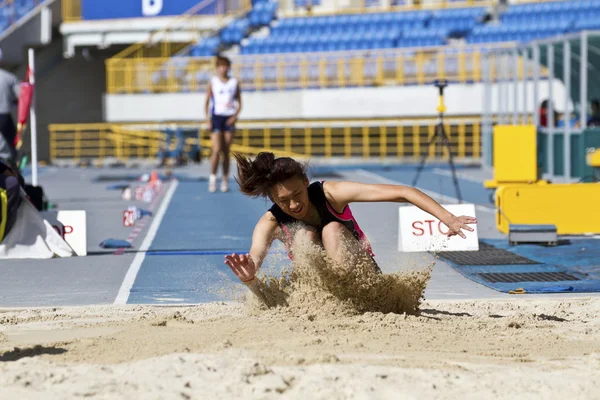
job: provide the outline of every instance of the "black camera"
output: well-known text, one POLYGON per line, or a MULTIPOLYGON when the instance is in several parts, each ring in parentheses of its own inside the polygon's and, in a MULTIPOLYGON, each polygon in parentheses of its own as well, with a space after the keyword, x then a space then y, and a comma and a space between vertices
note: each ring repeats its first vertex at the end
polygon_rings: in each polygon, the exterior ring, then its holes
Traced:
POLYGON ((448 80, 443 79, 441 80, 435 80, 434 83, 435 86, 441 89, 446 87, 447 85, 448 87, 448 80))

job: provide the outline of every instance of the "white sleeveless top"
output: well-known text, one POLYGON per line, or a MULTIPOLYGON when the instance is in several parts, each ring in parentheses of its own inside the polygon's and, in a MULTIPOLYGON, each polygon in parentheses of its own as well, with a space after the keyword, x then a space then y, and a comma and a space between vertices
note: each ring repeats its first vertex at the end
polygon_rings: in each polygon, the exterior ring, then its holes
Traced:
POLYGON ((237 111, 235 97, 238 86, 238 82, 236 78, 230 78, 227 82, 223 82, 216 76, 211 78, 212 115, 229 116, 233 115, 237 111))

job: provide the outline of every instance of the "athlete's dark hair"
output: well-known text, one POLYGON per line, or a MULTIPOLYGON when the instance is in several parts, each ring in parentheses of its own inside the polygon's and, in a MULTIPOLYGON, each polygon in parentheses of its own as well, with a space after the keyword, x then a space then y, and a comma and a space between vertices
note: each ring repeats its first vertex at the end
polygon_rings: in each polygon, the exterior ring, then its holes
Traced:
POLYGON ((285 157, 275 158, 274 154, 270 152, 260 152, 253 161, 246 157, 238 153, 232 154, 237 161, 238 175, 235 179, 239 185, 241 192, 252 197, 268 197, 270 188, 279 183, 294 177, 303 179, 306 175, 306 166, 291 158, 285 157))
POLYGON ((231 62, 229 58, 220 55, 216 57, 216 66, 224 65, 228 67, 232 66, 231 65, 231 62))

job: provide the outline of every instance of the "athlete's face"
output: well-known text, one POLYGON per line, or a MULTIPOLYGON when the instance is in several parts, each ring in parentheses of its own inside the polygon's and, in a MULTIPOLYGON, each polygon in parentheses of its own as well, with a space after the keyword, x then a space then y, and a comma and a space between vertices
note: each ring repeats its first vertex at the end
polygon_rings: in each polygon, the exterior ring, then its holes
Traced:
POLYGON ((229 66, 228 66, 225 64, 221 64, 217 66, 217 72, 219 76, 219 77, 224 78, 228 76, 229 72, 229 66))
POLYGON ((271 199, 287 214, 297 219, 301 219, 306 216, 309 208, 308 187, 309 183, 306 176, 302 178, 297 177, 291 178, 278 184, 271 188, 271 199))

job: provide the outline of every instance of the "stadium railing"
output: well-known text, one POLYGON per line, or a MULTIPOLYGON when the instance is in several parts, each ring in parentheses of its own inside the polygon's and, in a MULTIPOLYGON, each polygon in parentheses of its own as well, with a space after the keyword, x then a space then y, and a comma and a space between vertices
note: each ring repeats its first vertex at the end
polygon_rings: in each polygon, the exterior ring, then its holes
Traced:
MULTIPOLYGON (((402 11, 425 10, 431 10, 453 8, 480 7, 486 7, 498 4, 498 0, 434 0, 418 1, 396 0, 364 0, 351 2, 351 5, 344 4, 343 7, 341 1, 334 1, 333 7, 323 7, 321 0, 293 0, 294 7, 281 8, 280 16, 286 16, 330 15, 390 11, 402 11)), ((556 0, 511 0, 510 5, 519 4, 555 1, 556 0)))
MULTIPOLYGON (((482 81, 482 53, 491 49, 472 46, 461 48, 440 47, 421 49, 394 49, 348 52, 329 52, 306 54, 247 56, 232 57, 232 75, 238 78, 245 90, 275 90, 307 88, 351 87, 425 84, 434 79, 447 79, 453 82, 469 83, 482 81)), ((167 93, 203 91, 214 72, 213 57, 158 57, 156 58, 107 60, 107 93, 167 93)), ((511 43, 503 43, 492 48, 515 46, 511 43)))
POLYGON ((81 20, 81 0, 62 0, 61 6, 62 10, 62 18, 64 22, 70 22, 77 21, 81 20))
MULTIPOLYGON (((434 132, 436 122, 434 118, 410 119, 305 121, 243 121, 239 123, 232 150, 251 155, 267 150, 283 155, 292 155, 298 157, 384 159, 418 159, 426 151, 431 158, 445 159, 449 156, 442 145, 427 147, 428 140, 434 132)), ((125 161, 131 159, 155 159, 164 144, 166 135, 163 131, 173 124, 55 124, 49 125, 50 137, 50 162, 69 161, 117 159, 125 161)), ((446 127, 454 157, 458 159, 479 159, 481 155, 481 118, 477 117, 446 118, 446 127)), ((186 139, 185 152, 199 142, 204 155, 209 155, 211 144, 209 134, 200 123, 173 123, 185 130, 195 130, 199 135, 195 138, 186 139)))

